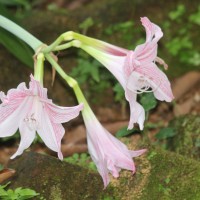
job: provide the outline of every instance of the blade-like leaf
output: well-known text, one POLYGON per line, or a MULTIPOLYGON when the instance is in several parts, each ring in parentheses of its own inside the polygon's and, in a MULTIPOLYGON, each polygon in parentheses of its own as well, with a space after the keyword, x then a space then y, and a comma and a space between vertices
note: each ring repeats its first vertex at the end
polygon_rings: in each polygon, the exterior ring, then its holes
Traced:
POLYGON ((17 58, 23 63, 27 66, 33 68, 33 62, 32 57, 33 53, 31 49, 22 41, 15 36, 10 33, 6 31, 1 28, 0 29, 0 43, 4 45, 5 49, 6 47, 8 51, 9 51, 17 58))
POLYGON ((166 139, 170 137, 172 137, 176 135, 176 131, 172 128, 168 127, 166 128, 164 128, 159 131, 155 136, 157 139, 166 139))
POLYGON ((146 112, 151 110, 152 109, 156 107, 157 103, 157 102, 153 94, 154 93, 143 93, 140 99, 140 102, 146 112))

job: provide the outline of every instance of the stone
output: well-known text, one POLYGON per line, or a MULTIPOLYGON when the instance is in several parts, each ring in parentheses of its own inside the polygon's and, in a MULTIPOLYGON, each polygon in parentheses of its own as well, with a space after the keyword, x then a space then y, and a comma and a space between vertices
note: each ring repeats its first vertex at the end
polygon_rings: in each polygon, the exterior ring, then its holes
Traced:
POLYGON ((110 176, 111 180, 109 186, 105 189, 103 189, 103 181, 98 173, 79 166, 70 164, 66 162, 62 162, 55 158, 49 156, 31 152, 26 153, 10 162, 8 167, 16 171, 15 175, 10 179, 11 183, 9 187, 13 189, 21 187, 33 189, 41 195, 35 199, 41 199, 42 197, 47 200, 100 200, 104 199, 135 200, 173 199, 177 200, 188 199, 200 199, 200 164, 196 161, 172 152, 155 149, 150 146, 147 154, 134 159, 135 161, 137 171, 134 175, 129 171, 123 169, 120 173, 120 177, 116 179, 110 176))

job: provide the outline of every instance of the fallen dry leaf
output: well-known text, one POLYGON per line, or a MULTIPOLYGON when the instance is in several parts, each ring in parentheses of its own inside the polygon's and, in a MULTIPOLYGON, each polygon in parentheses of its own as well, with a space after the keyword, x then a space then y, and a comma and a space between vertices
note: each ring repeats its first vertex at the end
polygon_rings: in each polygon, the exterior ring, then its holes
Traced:
POLYGON ((16 171, 13 169, 6 168, 0 171, 0 183, 4 182, 6 180, 14 175, 16 171))

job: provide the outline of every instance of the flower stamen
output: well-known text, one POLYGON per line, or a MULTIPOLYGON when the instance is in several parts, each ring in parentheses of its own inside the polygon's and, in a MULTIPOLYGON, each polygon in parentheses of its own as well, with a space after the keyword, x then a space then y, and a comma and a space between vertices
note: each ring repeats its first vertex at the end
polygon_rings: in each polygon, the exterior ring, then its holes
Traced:
POLYGON ((137 94, 146 93, 154 92, 160 87, 161 83, 161 79, 159 79, 159 83, 157 87, 153 89, 152 89, 151 85, 147 77, 143 76, 139 76, 141 77, 139 78, 137 83, 138 83, 136 86, 136 90, 133 91, 137 94), (148 89, 150 89, 151 87, 151 90, 148 89))
POLYGON ((39 129, 39 124, 38 120, 36 120, 35 116, 34 118, 34 113, 30 114, 32 115, 25 117, 27 118, 23 118, 25 119, 23 120, 31 131, 39 129))

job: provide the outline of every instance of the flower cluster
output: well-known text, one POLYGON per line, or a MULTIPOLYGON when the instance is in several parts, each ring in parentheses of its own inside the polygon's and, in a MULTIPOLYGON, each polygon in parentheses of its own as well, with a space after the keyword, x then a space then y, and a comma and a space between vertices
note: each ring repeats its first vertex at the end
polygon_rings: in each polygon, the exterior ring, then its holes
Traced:
POLYGON ((73 46, 79 47, 84 50, 103 64, 116 78, 122 86, 125 92, 125 97, 130 105, 130 119, 128 129, 132 129, 135 122, 138 123, 141 130, 144 126, 145 113, 143 108, 137 101, 137 94, 145 92, 153 92, 155 97, 159 100, 170 102, 174 98, 172 93, 170 84, 165 74, 157 67, 156 63, 163 64, 165 69, 167 66, 163 60, 157 56, 158 42, 163 35, 161 29, 150 21, 147 17, 142 17, 141 21, 146 31, 146 42, 136 47, 134 51, 121 48, 93 38, 88 37, 72 32, 70 36, 65 38, 62 34, 61 39, 72 40, 69 44, 59 45, 60 41, 59 39, 44 50, 40 49, 39 55, 35 62, 37 71, 33 78, 32 74, 28 89, 24 83, 21 83, 16 89, 12 89, 8 91, 7 95, 0 91, 0 99, 2 102, 0 105, 0 137, 7 137, 12 135, 19 129, 21 139, 18 150, 11 158, 21 155, 25 149, 29 147, 33 141, 37 132, 47 146, 58 154, 59 159, 63 159, 61 148, 61 141, 65 131, 62 124, 78 116, 81 110, 87 131, 87 136, 88 150, 103 180, 105 188, 109 182, 109 173, 117 178, 121 169, 131 170, 135 174, 135 166, 132 158, 139 156, 145 152, 145 149, 135 151, 128 150, 127 146, 116 138, 101 125, 90 108, 76 81, 67 75, 57 63, 52 53, 49 49, 53 50, 73 46), (42 87, 44 57, 48 60, 57 71, 69 84, 73 89, 80 104, 73 107, 63 107, 55 105, 47 96, 47 89, 42 87), (50 49, 51 45, 56 49, 50 49))
MULTIPOLYGON (((147 17, 142 17, 141 21, 146 31, 146 42, 136 47, 134 51, 121 48, 102 41, 75 33, 74 36, 79 43, 78 47, 84 50, 104 65, 116 78, 122 86, 125 92, 125 96, 130 105, 130 119, 128 129, 132 129, 134 123, 138 123, 141 130, 144 128, 145 113, 144 109, 137 101, 137 94, 144 92, 153 92, 155 97, 159 100, 169 102, 173 100, 173 96, 170 84, 165 74, 157 67, 156 62, 164 65, 165 70, 167 66, 163 60, 157 56, 158 41, 163 35, 161 29, 150 21, 147 17)), ((119 172, 122 168, 130 170, 134 173, 135 171, 135 166, 132 158, 142 154, 147 150, 143 149, 138 151, 129 151, 126 146, 114 137, 106 130, 102 127, 91 111, 88 115, 89 117, 84 117, 87 130, 88 149, 94 162, 97 166, 97 168, 103 179, 105 187, 109 182, 108 171, 115 177, 119 177, 119 172)))

